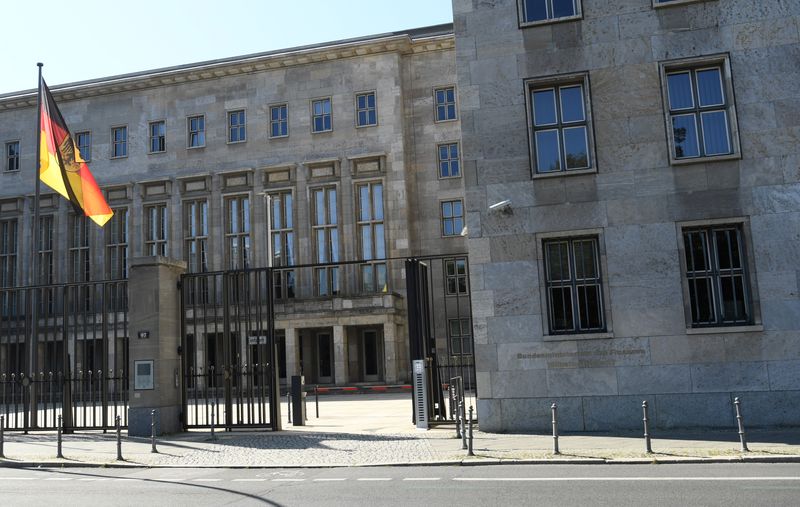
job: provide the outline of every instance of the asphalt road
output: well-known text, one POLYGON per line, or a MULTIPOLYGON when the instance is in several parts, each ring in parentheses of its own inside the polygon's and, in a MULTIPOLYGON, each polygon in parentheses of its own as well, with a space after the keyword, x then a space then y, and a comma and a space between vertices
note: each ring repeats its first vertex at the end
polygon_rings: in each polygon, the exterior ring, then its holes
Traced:
POLYGON ((519 505, 603 505, 626 506, 657 505, 800 506, 800 464, 695 464, 691 465, 528 465, 440 467, 394 467, 295 469, 114 469, 93 468, 31 469, 0 468, 0 502, 3 506, 118 505, 142 506, 269 505, 371 505, 479 505, 483 507, 519 505))

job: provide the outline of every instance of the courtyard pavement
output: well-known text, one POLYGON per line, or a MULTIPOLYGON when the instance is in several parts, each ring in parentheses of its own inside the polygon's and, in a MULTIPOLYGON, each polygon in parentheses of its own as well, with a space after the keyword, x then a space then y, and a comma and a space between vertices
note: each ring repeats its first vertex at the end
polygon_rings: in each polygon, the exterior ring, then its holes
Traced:
POLYGON ((250 431, 217 432, 213 440, 208 429, 158 437, 156 453, 152 453, 150 439, 122 436, 123 461, 116 461, 116 439, 113 432, 81 432, 63 436, 63 459, 56 459, 57 444, 55 432, 29 433, 5 432, 4 459, 0 459, 0 466, 125 466, 148 467, 327 467, 350 466, 521 463, 643 463, 763 461, 800 461, 800 429, 747 431, 750 452, 741 453, 737 431, 652 432, 652 454, 646 454, 644 440, 640 434, 566 434, 559 437, 560 455, 553 454, 553 437, 546 434, 493 434, 475 430, 473 443, 474 457, 468 457, 452 425, 441 425, 427 431, 419 431, 411 423, 411 399, 409 394, 380 394, 329 395, 320 397, 320 418, 316 417, 313 397, 308 398, 307 426, 293 426, 286 419, 286 403, 282 404, 284 432, 250 431))

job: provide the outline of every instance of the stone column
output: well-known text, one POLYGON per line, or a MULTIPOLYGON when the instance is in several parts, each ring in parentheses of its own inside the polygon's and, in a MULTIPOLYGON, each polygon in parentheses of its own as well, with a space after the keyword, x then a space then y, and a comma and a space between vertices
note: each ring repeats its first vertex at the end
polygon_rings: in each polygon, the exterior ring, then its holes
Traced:
POLYGON ((389 321, 383 323, 383 339, 384 361, 384 379, 387 384, 394 384, 398 383, 397 356, 396 352, 397 344, 397 335, 396 331, 397 327, 393 321, 391 316, 389 316, 389 321))
POLYGON ((180 415, 182 409, 181 390, 181 359, 177 351, 181 344, 179 276, 186 271, 186 263, 162 257, 141 257, 130 260, 129 293, 129 381, 131 389, 128 418, 128 434, 134 436, 150 436, 151 410, 156 409, 156 434, 174 433, 183 430, 180 415), (152 386, 137 384, 137 366, 140 374, 145 372, 152 365, 152 386))
POLYGON ((299 374, 298 356, 297 349, 298 345, 297 340, 297 332, 296 328, 285 328, 286 372, 287 385, 291 381, 291 377, 299 374))
POLYGON ((348 361, 345 338, 344 326, 340 325, 333 325, 333 344, 334 366, 334 383, 337 385, 345 385, 348 381, 348 368, 347 361, 348 361))

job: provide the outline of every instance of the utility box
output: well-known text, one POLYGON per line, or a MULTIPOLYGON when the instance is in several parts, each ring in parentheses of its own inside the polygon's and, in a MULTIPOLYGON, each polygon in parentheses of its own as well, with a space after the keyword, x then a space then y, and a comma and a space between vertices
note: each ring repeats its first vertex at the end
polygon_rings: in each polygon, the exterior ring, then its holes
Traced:
POLYGON ((305 380, 304 376, 291 376, 291 383, 292 415, 292 422, 294 426, 304 426, 306 419, 306 412, 305 405, 306 399, 305 384, 305 380))
POLYGON ((414 411, 417 430, 428 430, 429 428, 427 385, 426 373, 424 360, 412 360, 413 370, 413 383, 414 411))

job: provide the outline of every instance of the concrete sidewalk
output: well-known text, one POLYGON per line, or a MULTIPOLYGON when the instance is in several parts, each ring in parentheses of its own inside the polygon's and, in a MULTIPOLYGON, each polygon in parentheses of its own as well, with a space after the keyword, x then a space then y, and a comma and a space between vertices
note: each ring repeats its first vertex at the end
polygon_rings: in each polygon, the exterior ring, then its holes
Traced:
POLYGON ((116 461, 116 435, 97 432, 84 432, 64 436, 62 449, 65 459, 56 459, 56 434, 52 432, 24 434, 6 431, 4 451, 6 459, 0 459, 0 466, 126 466, 149 467, 320 467, 398 465, 522 463, 637 463, 761 461, 800 461, 800 429, 748 432, 749 453, 740 453, 738 435, 735 431, 653 433, 653 454, 646 454, 642 435, 570 434, 559 436, 561 455, 552 454, 553 439, 551 435, 492 434, 475 431, 473 445, 475 457, 467 457, 453 426, 441 426, 426 432, 417 431, 410 422, 410 395, 394 394, 320 396, 320 419, 315 418, 314 400, 309 398, 307 426, 295 427, 284 420, 284 431, 275 433, 253 431, 217 432, 215 441, 207 430, 190 432, 159 438, 157 442, 158 453, 152 453, 149 439, 127 438, 123 432, 122 450, 124 461, 116 461))

